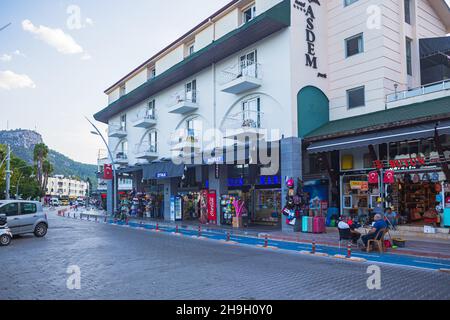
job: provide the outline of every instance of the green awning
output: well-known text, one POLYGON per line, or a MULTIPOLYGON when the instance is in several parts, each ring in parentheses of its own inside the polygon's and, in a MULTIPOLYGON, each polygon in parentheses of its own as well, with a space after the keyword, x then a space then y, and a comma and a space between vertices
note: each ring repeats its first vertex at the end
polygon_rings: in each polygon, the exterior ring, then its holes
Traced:
POLYGON ((450 119, 450 97, 446 97, 438 99, 407 105, 377 112, 366 114, 359 116, 346 118, 329 122, 323 126, 312 132, 304 138, 308 141, 319 141, 360 134, 389 129, 395 127, 407 126, 413 124, 421 123, 445 119, 450 119))

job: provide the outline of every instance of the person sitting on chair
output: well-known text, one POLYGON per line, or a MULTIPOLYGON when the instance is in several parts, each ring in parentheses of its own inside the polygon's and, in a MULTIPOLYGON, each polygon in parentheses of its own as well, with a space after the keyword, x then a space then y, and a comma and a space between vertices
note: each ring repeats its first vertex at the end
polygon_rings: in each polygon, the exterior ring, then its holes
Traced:
POLYGON ((383 218, 381 214, 376 214, 374 218, 375 222, 372 227, 372 228, 368 233, 368 234, 362 236, 359 242, 360 244, 364 246, 365 251, 369 240, 374 239, 378 234, 380 230, 388 228, 387 227, 387 225, 383 218))
POLYGON ((339 223, 338 225, 338 229, 344 230, 346 229, 350 229, 352 240, 352 241, 355 245, 359 239, 360 239, 361 235, 358 231, 357 232, 353 226, 353 221, 347 217, 343 217, 339 223))

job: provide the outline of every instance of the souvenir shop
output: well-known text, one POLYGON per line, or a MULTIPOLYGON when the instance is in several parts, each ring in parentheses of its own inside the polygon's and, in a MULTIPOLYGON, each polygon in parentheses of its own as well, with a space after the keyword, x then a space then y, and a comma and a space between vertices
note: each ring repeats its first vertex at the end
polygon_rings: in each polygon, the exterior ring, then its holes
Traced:
MULTIPOLYGON (((389 208, 397 214, 397 224, 445 226, 446 214, 450 213, 446 207, 450 189, 446 176, 442 169, 442 163, 450 163, 450 151, 441 156, 436 150, 433 139, 422 139, 420 140, 391 143, 379 146, 380 160, 373 161, 366 149, 358 149, 341 151, 341 175, 340 179, 341 191, 341 211, 343 215, 356 217, 363 222, 371 221, 375 213, 382 213, 389 208), (358 171, 350 170, 356 163, 365 168, 358 171)), ((448 136, 442 136, 442 142, 445 147, 449 144, 448 136)))
POLYGON ((281 197, 281 176, 262 176, 258 175, 259 167, 254 165, 233 165, 228 168, 228 190, 227 194, 221 195, 220 204, 221 224, 226 225, 234 225, 234 227, 247 227, 251 225, 258 225, 276 227, 280 225, 281 219, 282 204, 281 197))

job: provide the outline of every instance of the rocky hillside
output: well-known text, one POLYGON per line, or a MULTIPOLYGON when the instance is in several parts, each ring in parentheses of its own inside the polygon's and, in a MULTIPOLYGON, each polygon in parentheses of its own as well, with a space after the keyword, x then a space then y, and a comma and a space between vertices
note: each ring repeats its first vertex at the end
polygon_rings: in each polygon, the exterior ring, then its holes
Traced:
MULTIPOLYGON (((19 130, 0 131, 0 144, 9 144, 11 147, 13 152, 17 157, 21 158, 31 164, 33 163, 33 152, 35 144, 43 143, 42 135, 34 131, 17 129, 19 130)), ((89 178, 93 184, 93 190, 95 190, 97 181, 96 174, 97 169, 95 165, 84 164, 73 160, 58 152, 50 149, 48 160, 54 165, 54 174, 58 174, 68 176, 77 176, 84 180, 89 178)))

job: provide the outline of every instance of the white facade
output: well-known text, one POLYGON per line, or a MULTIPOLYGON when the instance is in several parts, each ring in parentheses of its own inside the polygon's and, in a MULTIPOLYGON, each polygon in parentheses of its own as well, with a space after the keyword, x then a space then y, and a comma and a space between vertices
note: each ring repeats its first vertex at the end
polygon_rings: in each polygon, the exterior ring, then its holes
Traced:
POLYGON ((87 196, 89 190, 89 186, 87 182, 70 178, 71 177, 65 177, 61 175, 56 175, 53 177, 49 177, 47 185, 47 195, 56 196, 61 197, 59 196, 78 197, 83 197, 87 196))
MULTIPOLYGON (((404 0, 358 0, 347 6, 343 0, 315 1, 311 2, 290 0, 290 26, 271 35, 210 66, 178 83, 157 93, 143 102, 122 111, 109 119, 109 143, 117 162, 124 166, 131 166, 173 156, 173 135, 178 130, 187 128, 189 120, 196 119, 202 124, 196 124, 193 131, 217 128, 223 130, 241 126, 243 118, 243 106, 259 102, 259 127, 265 129, 278 129, 282 137, 296 137, 298 133, 298 106, 297 95, 303 87, 312 86, 319 88, 329 99, 329 119, 334 120, 373 112, 410 103, 411 101, 386 102, 386 97, 394 92, 396 83, 398 91, 420 86, 419 38, 445 36, 450 25, 445 15, 439 15, 432 2, 441 0, 411 0, 411 23, 405 23, 404 0), (347 94, 348 90, 364 87, 364 105, 350 109, 347 94), (346 55, 346 40, 357 35, 362 35, 362 52, 351 56, 346 55), (412 40, 412 75, 407 75, 406 50, 406 37, 412 40), (251 61, 250 77, 242 72, 241 61, 251 61), (309 59, 316 58, 317 67, 305 65, 305 55, 309 52, 309 59), (150 101, 154 101, 155 113, 150 115, 145 110, 150 101), (188 82, 191 89, 195 87, 195 99, 186 89, 188 82), (248 80, 249 89, 242 92, 243 82, 248 80), (241 84, 233 87, 234 81, 241 84)), ((250 18, 256 17, 284 1, 280 0, 244 0, 236 2, 158 55, 107 90, 109 104, 120 98, 124 86, 126 94, 145 83, 149 77, 149 70, 155 67, 157 77, 185 59, 191 50, 199 51, 230 32, 245 24, 246 14, 250 12, 250 18)), ((447 91, 439 94, 449 95, 447 91)))

